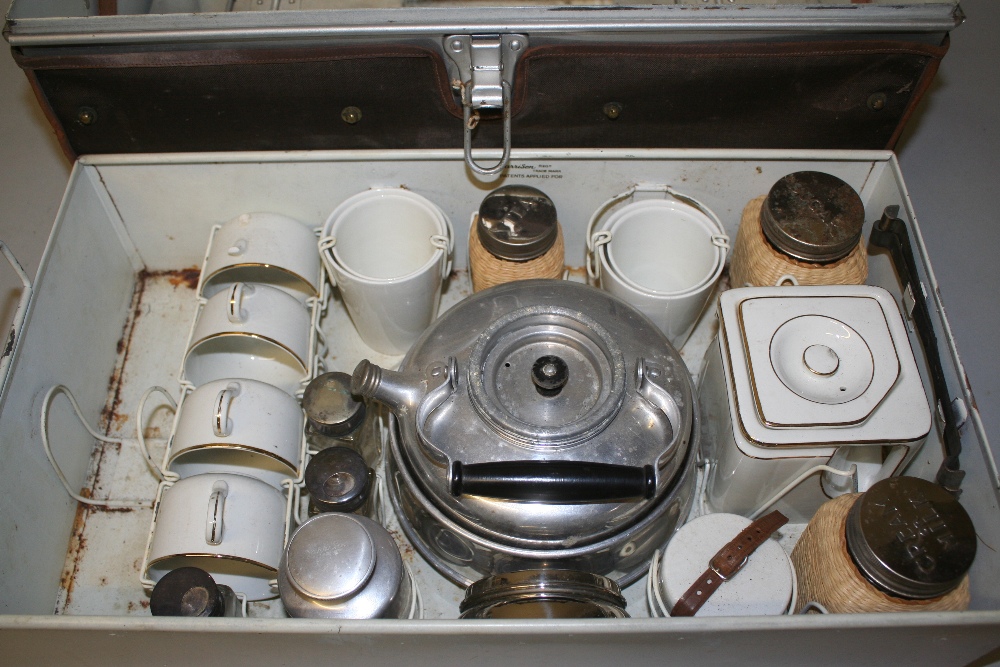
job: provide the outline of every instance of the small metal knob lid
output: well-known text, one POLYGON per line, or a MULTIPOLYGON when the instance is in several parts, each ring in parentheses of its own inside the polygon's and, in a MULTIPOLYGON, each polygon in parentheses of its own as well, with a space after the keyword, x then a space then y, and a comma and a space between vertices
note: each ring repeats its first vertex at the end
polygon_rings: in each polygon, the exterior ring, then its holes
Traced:
POLYGON ((848 551, 859 570, 872 584, 891 595, 912 599, 929 599, 944 595, 959 585, 975 558, 977 543, 976 533, 970 517, 954 496, 935 483, 912 477, 894 477, 875 484, 853 504, 846 521, 846 538, 848 551))
POLYGON ((527 261, 544 255, 556 242, 558 232, 556 209, 551 199, 537 188, 521 185, 510 185, 498 188, 485 197, 480 206, 476 232, 481 243, 493 256, 512 261, 527 261))
POLYGON ((363 506, 371 495, 374 487, 374 475, 362 456, 358 452, 346 447, 336 446, 322 450, 312 457, 306 468, 304 479, 313 506, 320 512, 353 512, 363 506))
POLYGON ((545 355, 537 359, 534 363, 531 370, 531 377, 537 391, 543 396, 550 397, 558 394, 567 383, 568 379, 568 366, 562 358, 554 355, 545 355))
POLYGON ((865 210, 859 195, 849 184, 834 176, 820 172, 803 171, 790 174, 777 181, 769 192, 761 210, 760 219, 762 229, 767 239, 779 250, 797 259, 815 262, 832 262, 847 256, 859 243, 864 222, 865 210))
POLYGON ((208 572, 196 567, 182 567, 169 572, 158 581, 151 594, 150 603, 150 610, 153 616, 213 617, 222 617, 225 611, 225 601, 222 591, 208 572))
POLYGON ((310 426, 320 434, 333 437, 340 437, 348 435, 360 427, 364 421, 367 405, 352 394, 350 389, 351 377, 348 373, 330 372, 321 375, 313 379, 306 388, 302 400, 302 406, 305 412, 310 426))

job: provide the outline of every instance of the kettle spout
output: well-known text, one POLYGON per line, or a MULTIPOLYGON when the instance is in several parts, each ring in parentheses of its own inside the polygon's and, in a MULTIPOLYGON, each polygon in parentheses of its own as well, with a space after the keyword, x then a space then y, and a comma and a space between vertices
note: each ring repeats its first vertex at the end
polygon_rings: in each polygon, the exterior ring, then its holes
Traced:
POLYGON ((353 372, 351 383, 351 393, 375 400, 385 405, 398 417, 407 412, 415 411, 427 391, 426 383, 420 375, 387 370, 365 359, 360 362, 353 372))

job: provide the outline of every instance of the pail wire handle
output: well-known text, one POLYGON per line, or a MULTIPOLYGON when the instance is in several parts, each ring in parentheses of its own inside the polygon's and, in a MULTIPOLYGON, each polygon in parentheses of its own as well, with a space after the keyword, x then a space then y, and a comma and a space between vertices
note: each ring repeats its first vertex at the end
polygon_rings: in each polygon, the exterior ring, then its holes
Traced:
POLYGON ((334 261, 332 257, 332 249, 336 244, 336 237, 332 236, 319 237, 318 248, 322 262, 326 271, 327 276, 332 286, 337 287, 336 274, 334 267, 334 261))
POLYGON ((445 251, 445 262, 443 263, 442 280, 447 279, 451 272, 453 265, 455 241, 455 236, 452 224, 448 216, 438 209, 445 223, 446 231, 446 235, 432 235, 430 238, 431 246, 445 251))

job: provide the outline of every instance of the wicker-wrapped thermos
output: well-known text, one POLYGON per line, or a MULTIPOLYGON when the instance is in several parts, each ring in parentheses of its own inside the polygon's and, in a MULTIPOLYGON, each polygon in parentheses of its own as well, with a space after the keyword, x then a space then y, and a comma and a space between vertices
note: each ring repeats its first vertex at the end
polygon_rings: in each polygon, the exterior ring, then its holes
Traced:
POLYGON ((564 247, 562 230, 557 218, 555 206, 550 198, 538 189, 522 185, 509 185, 494 190, 483 201, 470 229, 469 244, 470 268, 474 292, 504 283, 535 278, 561 279, 564 268, 564 247))
POLYGON ((861 236, 865 213, 863 203, 855 190, 839 178, 820 172, 795 172, 777 181, 768 194, 751 200, 744 209, 730 264, 730 284, 734 287, 786 284, 814 285, 863 284, 868 274, 867 255, 861 236))
POLYGON ((937 484, 912 477, 895 477, 876 483, 865 493, 839 496, 821 506, 798 541, 791 557, 798 576, 798 609, 811 602, 821 603, 830 613, 851 613, 917 611, 954 611, 967 609, 970 600, 968 571, 975 557, 977 537, 970 518, 955 498, 937 484))

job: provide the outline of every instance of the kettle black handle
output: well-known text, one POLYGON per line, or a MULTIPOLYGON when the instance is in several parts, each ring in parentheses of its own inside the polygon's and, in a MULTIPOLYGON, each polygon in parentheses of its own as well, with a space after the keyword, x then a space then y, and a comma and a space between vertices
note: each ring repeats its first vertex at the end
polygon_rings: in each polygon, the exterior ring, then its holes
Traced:
POLYGON ((571 461, 538 461, 529 460, 467 464, 457 461, 452 464, 450 486, 451 495, 474 495, 509 500, 563 502, 600 502, 651 499, 656 492, 656 477, 653 465, 637 466, 571 461))

